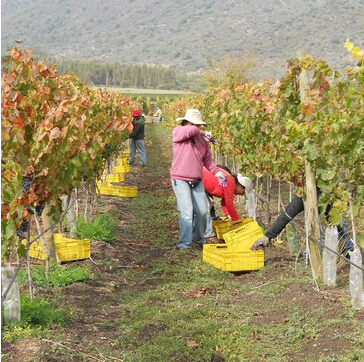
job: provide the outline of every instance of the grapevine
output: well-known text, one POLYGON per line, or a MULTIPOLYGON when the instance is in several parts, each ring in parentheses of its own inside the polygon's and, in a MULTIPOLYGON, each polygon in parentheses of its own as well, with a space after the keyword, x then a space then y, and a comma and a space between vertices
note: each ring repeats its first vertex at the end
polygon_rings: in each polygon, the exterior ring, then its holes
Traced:
POLYGON ((16 233, 20 235, 24 229, 24 220, 29 220, 34 209, 40 216, 45 204, 50 203, 54 205, 52 211, 55 216, 60 215, 61 205, 60 196, 69 194, 84 181, 86 186, 102 173, 105 162, 105 148, 109 157, 117 152, 126 138, 128 128, 130 129, 132 102, 120 94, 111 94, 103 90, 94 90, 72 75, 59 75, 54 66, 48 66, 42 62, 35 62, 29 52, 13 48, 6 59, 2 76, 2 232, 3 255, 9 253, 17 244, 16 233))

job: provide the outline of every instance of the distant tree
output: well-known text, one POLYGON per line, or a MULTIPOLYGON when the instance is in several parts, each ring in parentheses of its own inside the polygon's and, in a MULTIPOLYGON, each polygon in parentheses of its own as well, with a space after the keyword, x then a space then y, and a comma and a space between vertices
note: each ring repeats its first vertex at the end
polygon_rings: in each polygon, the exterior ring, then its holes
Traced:
POLYGON ((255 57, 252 55, 242 55, 238 57, 226 56, 218 61, 214 61, 211 59, 207 59, 208 65, 208 69, 204 77, 204 84, 210 87, 228 87, 234 83, 247 81, 248 76, 247 72, 253 68, 256 61, 255 57))
POLYGON ((85 82, 95 85, 118 86, 124 87, 155 88, 163 88, 168 89, 177 88, 177 77, 175 71, 169 67, 161 66, 153 66, 145 64, 121 64, 117 62, 109 63, 105 63, 99 60, 93 59, 88 61, 78 60, 53 60, 57 65, 58 70, 62 73, 73 73, 79 76, 85 82))

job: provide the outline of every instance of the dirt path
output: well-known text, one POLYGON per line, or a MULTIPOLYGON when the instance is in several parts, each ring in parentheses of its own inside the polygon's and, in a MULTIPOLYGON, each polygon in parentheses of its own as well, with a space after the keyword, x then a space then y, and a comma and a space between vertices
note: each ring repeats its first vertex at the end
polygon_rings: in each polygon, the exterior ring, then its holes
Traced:
POLYGON ((169 168, 171 160, 170 134, 159 125, 148 125, 147 154, 148 168, 134 167, 126 179, 127 184, 138 186, 138 197, 134 199, 100 197, 95 211, 116 214, 119 220, 119 240, 113 244, 98 242, 92 243, 92 260, 85 261, 93 271, 94 279, 84 283, 74 284, 53 292, 62 307, 67 309, 72 316, 72 323, 62 328, 55 327, 48 339, 35 338, 19 341, 15 347, 11 361, 75 361, 124 361, 128 362, 159 361, 197 362, 202 361, 318 361, 328 357, 327 361, 345 361, 343 355, 354 356, 347 361, 354 361, 356 350, 364 347, 364 338, 361 332, 364 326, 364 312, 355 312, 350 309, 348 296, 347 267, 341 268, 338 288, 317 292, 303 263, 295 263, 283 246, 272 247, 265 253, 266 267, 259 272, 236 275, 221 272, 201 262, 201 252, 197 250, 182 254, 172 250, 177 241, 178 227, 177 213, 169 179, 169 168))

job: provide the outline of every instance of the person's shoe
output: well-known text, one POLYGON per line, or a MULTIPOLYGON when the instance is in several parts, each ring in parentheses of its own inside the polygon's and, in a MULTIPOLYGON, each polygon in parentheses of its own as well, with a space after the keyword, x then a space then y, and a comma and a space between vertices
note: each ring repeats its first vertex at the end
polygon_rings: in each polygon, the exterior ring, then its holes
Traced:
POLYGON ((215 244, 220 243, 220 240, 215 236, 211 237, 205 239, 206 244, 215 244))
POLYGON ((203 248, 204 243, 200 243, 193 241, 192 247, 193 246, 194 248, 198 248, 196 249, 202 250, 203 248))
POLYGON ((191 247, 184 247, 182 248, 177 245, 177 246, 174 247, 174 250, 183 251, 187 250, 191 250, 193 248, 191 247))
POLYGON ((129 165, 133 165, 133 162, 127 161, 128 166, 129 165))

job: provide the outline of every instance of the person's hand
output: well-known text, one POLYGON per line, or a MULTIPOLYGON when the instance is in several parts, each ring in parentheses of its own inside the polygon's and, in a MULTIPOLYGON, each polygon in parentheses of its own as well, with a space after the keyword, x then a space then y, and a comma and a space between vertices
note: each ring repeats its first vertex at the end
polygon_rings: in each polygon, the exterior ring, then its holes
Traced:
POLYGON ((264 236, 256 241, 251 248, 251 250, 255 251, 259 249, 261 249, 268 246, 270 241, 268 237, 264 236))
POLYGON ((204 131, 204 136, 209 139, 212 138, 213 138, 213 137, 212 133, 208 131, 204 131))
POLYGON ((227 178, 225 174, 221 171, 218 171, 215 175, 218 179, 218 183, 220 187, 226 187, 227 185, 227 178))
POLYGON ((213 136, 211 132, 207 131, 203 131, 203 134, 204 136, 207 140, 208 141, 212 143, 216 143, 216 139, 213 136))

